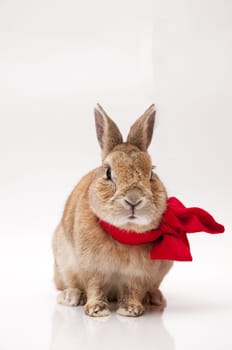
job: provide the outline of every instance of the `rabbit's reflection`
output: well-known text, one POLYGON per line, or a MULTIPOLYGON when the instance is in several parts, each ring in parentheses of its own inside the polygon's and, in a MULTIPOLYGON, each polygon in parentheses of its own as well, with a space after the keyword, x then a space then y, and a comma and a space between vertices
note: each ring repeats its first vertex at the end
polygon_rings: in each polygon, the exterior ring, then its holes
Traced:
POLYGON ((52 329, 51 350, 62 350, 67 349, 72 350, 77 349, 86 350, 97 349, 98 345, 102 349, 137 349, 156 348, 160 350, 174 350, 174 340, 163 324, 161 313, 149 313, 142 317, 138 318, 130 318, 116 315, 114 312, 109 317, 97 318, 92 318, 85 315, 82 308, 68 307, 56 305, 53 315, 52 329))

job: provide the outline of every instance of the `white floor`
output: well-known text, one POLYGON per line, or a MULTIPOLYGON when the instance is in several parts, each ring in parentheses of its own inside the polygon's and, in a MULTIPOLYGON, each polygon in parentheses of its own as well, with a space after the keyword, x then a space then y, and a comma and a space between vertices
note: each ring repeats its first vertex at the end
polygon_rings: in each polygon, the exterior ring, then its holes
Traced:
POLYGON ((1 274, 4 278, 5 285, 1 288, 0 311, 0 322, 1 326, 0 349, 5 350, 21 349, 34 350, 96 349, 149 349, 153 348, 169 350, 176 349, 181 350, 204 349, 208 348, 212 350, 228 350, 232 348, 232 334, 231 330, 232 318, 232 290, 230 280, 227 281, 224 271, 214 274, 213 270, 209 274, 209 264, 203 265, 200 257, 191 263, 177 263, 163 284, 163 290, 169 304, 163 314, 155 310, 151 310, 139 318, 127 318, 117 315, 113 312, 108 318, 91 318, 85 315, 82 307, 71 308, 59 305, 55 303, 56 293, 51 281, 52 275, 52 258, 50 248, 50 237, 40 236, 35 237, 27 235, 14 236, 10 235, 2 242, 0 258, 1 274))

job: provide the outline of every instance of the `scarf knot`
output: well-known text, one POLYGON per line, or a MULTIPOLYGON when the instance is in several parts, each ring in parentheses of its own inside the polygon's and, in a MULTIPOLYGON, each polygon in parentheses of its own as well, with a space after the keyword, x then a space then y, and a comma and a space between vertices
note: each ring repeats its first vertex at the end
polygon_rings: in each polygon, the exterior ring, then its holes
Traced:
POLYGON ((223 233, 224 231, 224 226, 216 222, 214 218, 209 213, 202 209, 197 207, 187 208, 175 197, 170 197, 167 202, 167 208, 163 215, 159 226, 157 229, 148 231, 142 233, 138 233, 134 231, 129 231, 112 225, 100 219, 99 218, 99 223, 105 232, 112 236, 112 238, 123 244, 132 245, 137 245, 147 243, 152 243, 152 247, 150 253, 151 260, 165 260, 188 261, 192 261, 192 259, 189 242, 187 237, 187 233, 204 232, 212 234, 223 233))

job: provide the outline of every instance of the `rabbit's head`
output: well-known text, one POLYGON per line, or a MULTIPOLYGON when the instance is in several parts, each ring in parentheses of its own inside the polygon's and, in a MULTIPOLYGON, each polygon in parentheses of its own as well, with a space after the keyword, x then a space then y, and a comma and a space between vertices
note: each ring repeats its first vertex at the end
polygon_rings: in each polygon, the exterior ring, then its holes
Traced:
POLYGON ((91 209, 97 217, 115 226, 134 231, 141 232, 158 227, 163 213, 165 211, 167 198, 166 191, 162 183, 154 172, 150 156, 148 155, 147 150, 152 138, 155 118, 155 106, 151 105, 139 119, 132 125, 126 142, 123 142, 122 136, 117 126, 109 117, 99 104, 95 109, 95 116, 97 137, 102 150, 102 166, 96 169, 92 182, 89 189, 89 202, 91 209))

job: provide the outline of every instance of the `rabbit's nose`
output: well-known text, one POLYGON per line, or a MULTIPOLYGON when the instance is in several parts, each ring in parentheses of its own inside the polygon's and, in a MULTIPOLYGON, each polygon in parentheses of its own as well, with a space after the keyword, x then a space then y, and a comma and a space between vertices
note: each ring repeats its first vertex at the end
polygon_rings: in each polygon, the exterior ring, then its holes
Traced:
POLYGON ((132 209, 133 209, 138 206, 138 205, 142 203, 142 199, 135 201, 132 202, 131 200, 125 199, 124 200, 128 205, 132 207, 132 209))

